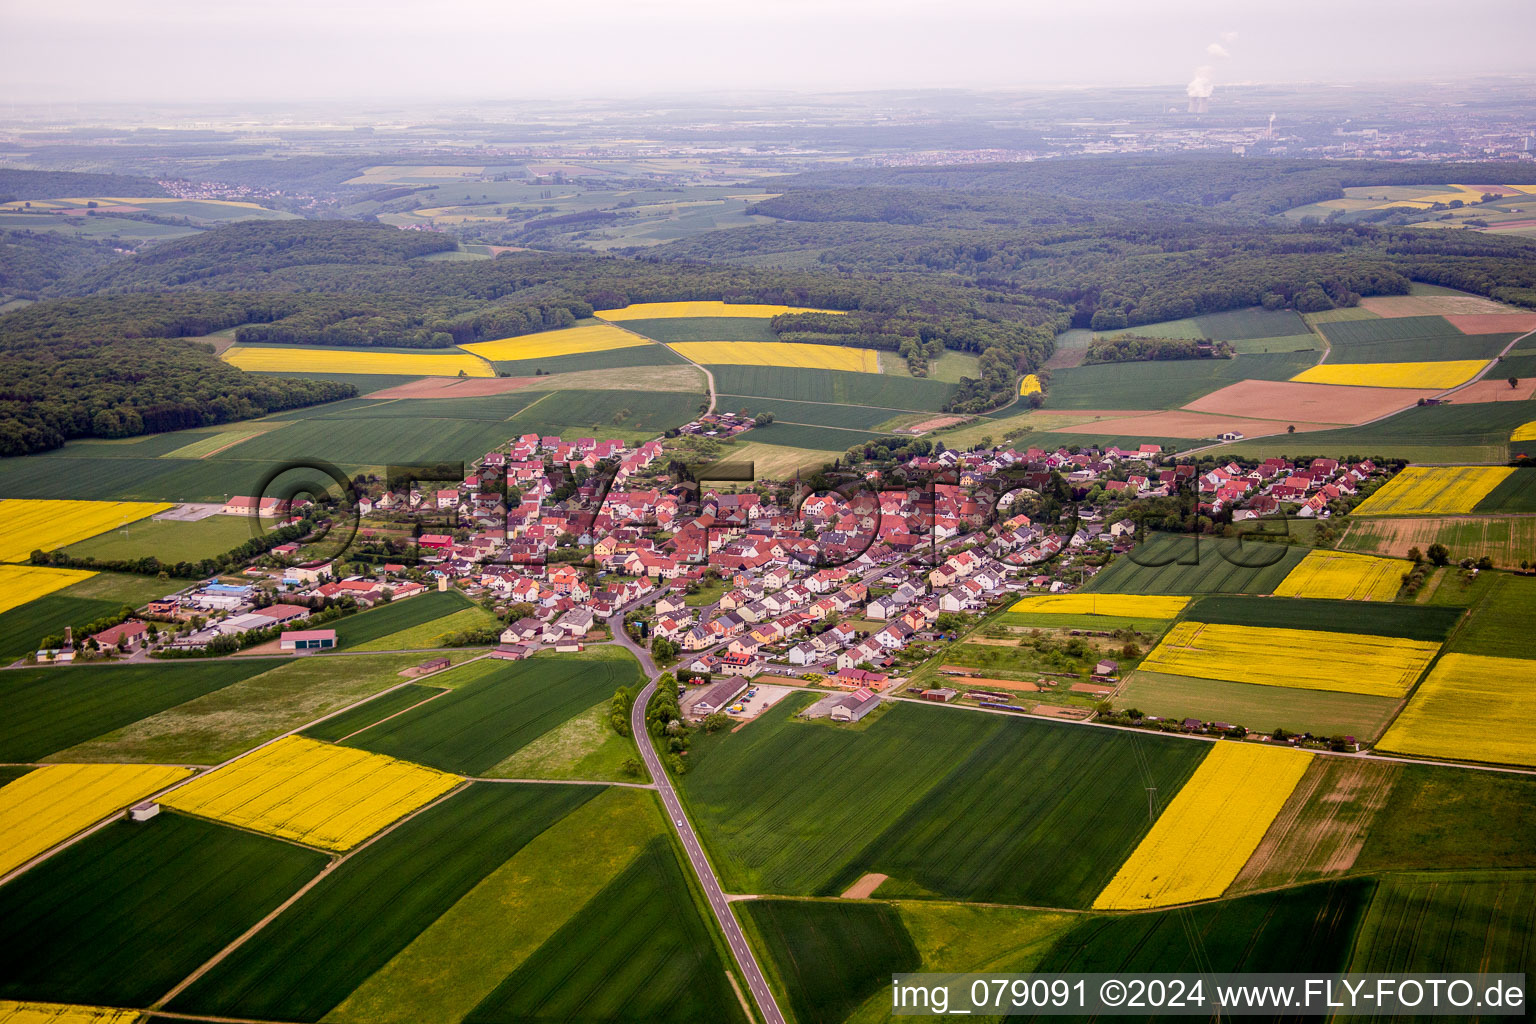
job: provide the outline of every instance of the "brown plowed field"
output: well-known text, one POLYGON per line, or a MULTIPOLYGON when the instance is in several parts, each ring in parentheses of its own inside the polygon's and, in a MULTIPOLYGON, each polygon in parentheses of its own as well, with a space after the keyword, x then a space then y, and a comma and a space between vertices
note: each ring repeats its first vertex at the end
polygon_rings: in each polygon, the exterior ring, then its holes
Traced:
POLYGON ((465 398, 490 396, 512 392, 526 387, 537 379, 525 377, 487 377, 477 378, 427 377, 371 393, 364 397, 375 398, 408 399, 417 398, 465 398))
POLYGON ((1354 425, 1415 405, 1419 397, 1431 397, 1441 392, 1431 389, 1377 388, 1280 381, 1247 380, 1230 385, 1197 399, 1184 407, 1188 411, 1281 421, 1285 423, 1296 422, 1299 431, 1302 423, 1354 425))
POLYGON ((1384 318, 1427 316, 1476 315, 1510 313, 1510 307, 1496 301, 1479 296, 1439 295, 1419 296, 1390 296, 1365 298, 1360 301, 1361 307, 1384 318))
POLYGON ((1463 333, 1468 335, 1536 331, 1536 313, 1488 313, 1486 314, 1452 315, 1446 317, 1447 321, 1463 333))
POLYGON ((1460 404, 1476 404, 1505 401, 1518 401, 1530 399, 1536 391, 1536 378, 1521 378, 1516 388, 1510 388, 1506 377, 1497 377, 1491 370, 1490 377, 1466 387, 1450 396, 1452 402, 1460 404))

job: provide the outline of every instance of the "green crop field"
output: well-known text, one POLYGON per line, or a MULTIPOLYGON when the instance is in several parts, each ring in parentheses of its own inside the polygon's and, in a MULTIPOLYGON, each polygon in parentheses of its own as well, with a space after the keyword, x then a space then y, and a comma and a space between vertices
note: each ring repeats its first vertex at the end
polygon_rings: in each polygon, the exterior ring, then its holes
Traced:
POLYGON ((621 323, 625 329, 663 343, 714 341, 774 342, 781 340, 771 329, 768 319, 745 317, 696 317, 692 318, 667 318, 628 320, 621 323))
POLYGON ((1523 561, 1536 561, 1536 516, 1475 516, 1471 517, 1444 517, 1372 519, 1351 519, 1337 546, 1341 549, 1371 554, 1405 557, 1411 548, 1418 547, 1422 554, 1431 544, 1440 543, 1447 547, 1453 560, 1489 557, 1497 568, 1513 568, 1523 561))
POLYGON ((1036 968, 1042 972, 1176 972, 1180 971, 1337 973, 1346 963, 1356 929, 1370 903, 1376 883, 1371 879, 1320 883, 1180 909, 1106 917, 1090 916, 1061 939, 1036 968))
POLYGON ((404 629, 355 646, 351 649, 360 652, 437 648, 445 636, 458 632, 495 627, 500 630, 500 622, 494 614, 478 606, 455 611, 415 626, 404 629))
POLYGON ((251 520, 244 516, 215 515, 194 522, 148 519, 70 545, 65 551, 70 557, 107 560, 130 559, 152 556, 163 562, 195 561, 220 555, 251 540, 253 536, 251 520))
POLYGON ((848 448, 887 436, 877 432, 822 426, 775 422, 764 427, 756 428, 748 435, 754 443, 795 448, 805 448, 844 451, 848 448))
POLYGON ((601 792, 600 787, 485 784, 477 784, 418 814, 345 863, 169 1005, 178 1012, 317 1022, 500 865, 544 830, 601 792))
POLYGON ((1231 453, 1260 458, 1277 455, 1295 459, 1323 455, 1336 458, 1397 457, 1428 463, 1481 462, 1505 462, 1509 449, 1508 437, 1514 428, 1532 418, 1533 402, 1501 402, 1454 404, 1410 408, 1377 423, 1277 438, 1254 439, 1229 446, 1231 453))
POLYGON ((592 899, 464 1018, 465 1024, 497 1024, 517 1020, 570 1020, 699 1022, 705 1024, 746 1020, 711 935, 694 902, 690 885, 668 838, 653 839, 631 866, 592 899))
POLYGON ((0 888, 0 939, 8 953, 0 978, 0 997, 118 1006, 144 1006, 159 998, 319 872, 326 862, 324 855, 287 843, 172 813, 164 813, 147 823, 118 822, 63 851, 0 888))
POLYGON ((1119 797, 1155 784, 1163 794, 1175 793, 1206 751, 1202 745, 1007 717, 897 704, 866 729, 855 730, 791 719, 799 702, 786 700, 739 733, 710 736, 694 745, 695 764, 682 786, 727 890, 792 895, 835 895, 869 871, 892 876, 881 892, 1038 905, 1079 906, 1090 902, 1147 829, 1145 803, 1119 797), (1025 778, 1051 779, 1050 786, 1018 785, 1025 778))
POLYGON ((340 620, 337 625, 337 648, 342 649, 363 645, 432 622, 460 611, 477 607, 458 590, 430 592, 377 607, 340 620))
MULTIPOLYGON (((1536 513, 1536 469, 1524 468, 1513 473, 1477 504, 1474 511, 1480 514, 1495 513, 1536 513)), ((1527 408, 1527 415, 1536 415, 1536 403, 1527 408)), ((1533 561, 1536 561, 1536 551, 1532 551, 1533 561)))
POLYGON ((1356 868, 1363 871, 1472 869, 1477 868, 1536 868, 1536 819, 1528 811, 1536 803, 1536 777, 1499 772, 1423 765, 1405 765, 1385 807, 1378 815, 1356 862, 1356 868), (1487 827, 1487 822, 1499 822, 1498 827, 1487 827))
POLYGON ((64 589, 38 598, 0 614, 0 663, 5 663, 37 650, 43 638, 62 636, 66 627, 72 628, 77 635, 89 624, 120 611, 124 605, 137 607, 146 601, 160 597, 175 586, 156 579, 115 573, 102 573, 64 589))
MULTIPOLYGON (((752 414, 771 413, 777 423, 810 425, 872 431, 885 421, 895 417, 914 415, 905 410, 831 403, 798 402, 782 399, 767 399, 745 396, 722 394, 719 398, 719 409, 726 411, 745 409, 752 414)), ((747 436, 752 439, 760 438, 761 434, 753 433, 747 436)))
POLYGON ((747 901, 735 905, 741 920, 761 947, 798 1024, 839 1024, 870 996, 889 986, 891 974, 918 971, 922 960, 896 909, 888 904, 766 899, 747 901))
POLYGON ((1529 971, 1536 942, 1536 872, 1483 873, 1439 872, 1386 877, 1378 886, 1362 924, 1348 968, 1351 973, 1422 973, 1445 969, 1446 965, 1468 965, 1489 973, 1529 971))
POLYGON ((1443 641, 1463 615, 1459 609, 1385 602, 1341 601, 1320 599, 1211 596, 1198 599, 1185 609, 1184 618, 1209 623, 1369 634, 1419 640, 1443 641))
POLYGON ((681 365, 688 362, 664 345, 633 345, 628 347, 560 356, 511 360, 493 361, 492 365, 499 375, 518 377, 536 376, 536 370, 548 375, 592 370, 652 366, 681 365))
POLYGON ((1084 589, 1090 592, 1163 595, 1241 594, 1269 594, 1305 556, 1307 549, 1293 546, 1271 546, 1261 542, 1238 545, 1236 541, 1214 542, 1210 538, 1158 533, 1136 549, 1133 557, 1118 558, 1092 578, 1084 589))
POLYGON ((1089 409, 1102 410, 1174 409, 1214 390, 1244 379, 1286 380, 1316 361, 1309 353, 1243 354, 1233 359, 1204 359, 1087 365, 1053 371, 1047 389, 1046 409, 1053 410, 1089 409))
POLYGON ((447 691, 443 688, 413 684, 407 684, 372 699, 367 702, 302 731, 301 735, 318 740, 336 741, 422 702, 436 695, 447 691))
MULTIPOLYGON (((413 403, 403 401, 381 408, 376 416, 344 415, 297 420, 268 431, 197 464, 233 461, 264 469, 288 460, 315 458, 348 465, 381 465, 477 458, 517 433, 508 429, 506 421, 426 417, 412 412, 413 403)), ((513 393, 526 404, 536 400, 537 394, 513 393)))
POLYGON ((1491 358, 1504 349, 1518 334, 1465 335, 1441 316, 1418 316, 1345 321, 1318 325, 1319 329, 1328 340, 1332 350, 1331 361, 1343 363, 1404 362, 1491 358))
POLYGON ((782 399, 916 411, 938 411, 954 392, 954 385, 943 381, 848 371, 782 367, 721 365, 712 367, 718 393, 769 399, 782 399))
POLYGON ((263 661, 237 662, 224 661, 106 666, 72 666, 20 669, 0 674, 0 704, 7 710, 0 723, 0 761, 31 762, 205 694, 219 690, 271 667, 263 661))
MULTIPOLYGON (((373 392, 404 385, 422 378, 396 374, 352 374, 316 371, 286 371, 281 373, 263 374, 267 376, 282 377, 290 377, 313 380, 321 380, 349 384, 356 387, 360 396, 366 396, 373 392)), ((262 371, 246 371, 254 373, 262 373, 262 371)))
POLYGON ((227 686, 186 700, 51 755, 51 761, 125 761, 163 763, 214 764, 403 681, 398 672, 420 663, 421 654, 396 654, 361 657, 253 657, 210 663, 214 667, 245 668, 249 675, 227 686))
POLYGON ((1512 658, 1536 658, 1536 649, 1531 642, 1530 627, 1536 620, 1536 578, 1501 574, 1495 577, 1489 591, 1475 607, 1469 620, 1454 638, 1448 650, 1461 653, 1512 658))
POLYGON ((560 434, 569 438, 586 435, 630 441, 649 440, 667 429, 681 425, 696 417, 706 400, 702 388, 699 393, 664 391, 628 391, 618 398, 613 390, 564 390, 551 393, 545 400, 529 406, 503 423, 504 439, 525 433, 560 434))
POLYGON ((499 663, 481 670, 476 680, 457 687, 453 693, 365 731, 347 741, 351 745, 468 775, 482 775, 529 743, 623 687, 640 683, 639 665, 633 661, 553 658, 499 663))
POLYGON ((1261 307, 1250 307, 1197 317, 1196 321, 1206 336, 1215 340, 1242 341, 1308 335, 1310 331, 1304 320, 1293 310, 1268 310, 1261 307))
POLYGON ((1257 732, 1271 732, 1277 728, 1323 736, 1352 735, 1364 741, 1379 737, 1396 713, 1400 702, 1394 698, 1330 691, 1202 679, 1139 670, 1132 674, 1113 701, 1118 709, 1132 708, 1163 718, 1189 718, 1240 725, 1257 732))
MULTIPOLYGON (((169 459, 134 454, 135 445, 110 445, 73 442, 54 452, 0 459, 0 492, 9 497, 103 500, 225 501, 229 495, 254 493, 271 467, 270 463, 219 460, 169 459)), ((183 433, 172 439, 185 444, 190 438, 183 433)))

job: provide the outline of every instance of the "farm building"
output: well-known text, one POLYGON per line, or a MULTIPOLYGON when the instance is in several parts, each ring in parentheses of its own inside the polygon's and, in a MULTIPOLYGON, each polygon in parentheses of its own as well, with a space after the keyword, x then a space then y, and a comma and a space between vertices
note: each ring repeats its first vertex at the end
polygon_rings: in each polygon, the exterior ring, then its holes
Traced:
POLYGON ((684 709, 686 716, 699 719, 724 709, 747 688, 747 680, 739 676, 733 676, 712 684, 686 702, 684 709))
POLYGON ((870 690, 861 688, 848 695, 838 698, 833 701, 829 715, 833 721, 846 722, 857 722, 880 705, 881 698, 870 690))
POLYGON ((440 657, 431 658, 417 666, 417 672, 423 674, 437 671, 448 668, 451 663, 449 658, 445 656, 438 656, 440 657))
POLYGON ((332 629, 321 629, 323 630, 285 631, 280 636, 280 649, 286 650, 330 649, 334 647, 336 642, 336 631, 332 629))

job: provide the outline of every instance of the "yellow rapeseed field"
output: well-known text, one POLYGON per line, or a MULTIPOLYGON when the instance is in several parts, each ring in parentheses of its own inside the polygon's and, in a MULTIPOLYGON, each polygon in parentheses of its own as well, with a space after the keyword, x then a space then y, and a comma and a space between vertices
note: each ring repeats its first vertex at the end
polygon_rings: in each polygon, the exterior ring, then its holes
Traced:
POLYGON ((7 499, 0 502, 0 562, 24 562, 34 550, 54 550, 100 534, 173 507, 172 503, 152 502, 7 499))
POLYGON ((1190 600, 1188 596, 1154 596, 1123 594, 1072 593, 1023 598, 1012 606, 1009 612, 1074 615, 1100 615, 1133 618, 1173 619, 1184 609, 1190 600))
POLYGON ((193 769, 148 765, 84 764, 58 764, 39 767, 0 788, 0 876, 100 820, 191 774, 193 769))
POLYGON ((1452 466, 1448 467, 1408 467, 1374 492, 1354 509, 1356 515, 1411 515, 1471 513, 1476 505, 1515 471, 1512 467, 1452 466))
POLYGON ((753 365, 841 370, 879 373, 879 365, 876 350, 826 345, 773 342, 725 342, 685 342, 671 344, 671 348, 696 363, 720 365, 753 365))
POLYGON ((0 564, 0 613, 4 612, 95 575, 92 571, 48 568, 20 565, 0 564))
POLYGON ((1028 374, 1022 378, 1020 385, 1020 396, 1027 396, 1031 394, 1039 393, 1043 390, 1037 374, 1028 374))
POLYGON ((1520 425, 1514 429, 1510 437, 1510 441, 1527 441, 1536 440, 1536 421, 1532 421, 1520 425))
POLYGON ((1177 623, 1139 667, 1146 670, 1190 677, 1257 684, 1396 697, 1404 696, 1438 650, 1438 643, 1397 638, 1320 631, 1223 625, 1186 621, 1177 623))
POLYGON ((727 303, 719 301, 680 301, 668 302, 636 303, 617 309, 601 310, 594 313, 597 318, 613 321, 644 319, 719 317, 763 319, 786 313, 818 312, 839 314, 845 311, 763 304, 727 303))
POLYGON ((226 350, 222 357, 226 362, 245 370, 268 372, 311 372, 454 377, 461 373, 471 377, 495 377, 494 370, 482 359, 468 353, 423 353, 379 352, 366 349, 343 349, 271 347, 235 345, 226 350))
POLYGON ((1536 767, 1536 743, 1532 743, 1526 725, 1536 713, 1536 661, 1463 654, 1446 654, 1439 662, 1377 745, 1379 750, 1423 756, 1536 767))
POLYGON ((1150 831, 1095 900, 1092 908, 1104 910, 1139 910, 1219 897, 1238 875, 1305 772, 1313 755, 1281 747, 1225 741, 1218 743, 1154 823, 1150 831))
POLYGON ((92 1006, 0 1000, 0 1024, 135 1024, 142 1019, 142 1014, 136 1010, 92 1006))
POLYGON ((1471 379, 1487 365, 1487 360, 1452 360, 1435 362, 1370 363, 1327 363, 1311 367, 1289 379, 1295 382, 1354 386, 1443 390, 1455 387, 1471 379))
POLYGON ((443 795, 464 780, 458 776, 369 752, 289 735, 166 795, 162 803, 176 809, 330 850, 343 851, 353 847, 401 817, 443 795))
POLYGON ((1402 585, 1402 575, 1411 568, 1411 563, 1405 560, 1318 549, 1309 552, 1275 589, 1274 595, 1284 597, 1317 598, 1348 600, 1392 601, 1402 585))
POLYGON ((646 345, 653 343, 630 332, 604 324, 586 326, 490 341, 466 344, 461 347, 479 357, 493 361, 511 361, 540 358, 548 358, 646 345))

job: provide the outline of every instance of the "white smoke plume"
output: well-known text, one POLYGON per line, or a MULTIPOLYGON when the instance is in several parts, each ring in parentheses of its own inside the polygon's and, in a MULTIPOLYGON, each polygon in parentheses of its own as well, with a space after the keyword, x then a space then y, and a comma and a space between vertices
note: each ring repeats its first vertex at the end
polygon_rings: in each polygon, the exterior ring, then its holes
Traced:
POLYGON ((1186 90, 1188 98, 1207 98, 1211 96, 1214 90, 1213 77, 1213 68, 1207 64, 1196 69, 1194 77, 1188 84, 1186 90))

